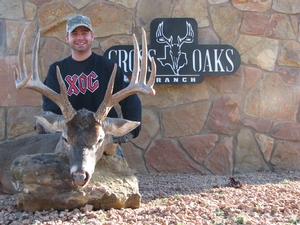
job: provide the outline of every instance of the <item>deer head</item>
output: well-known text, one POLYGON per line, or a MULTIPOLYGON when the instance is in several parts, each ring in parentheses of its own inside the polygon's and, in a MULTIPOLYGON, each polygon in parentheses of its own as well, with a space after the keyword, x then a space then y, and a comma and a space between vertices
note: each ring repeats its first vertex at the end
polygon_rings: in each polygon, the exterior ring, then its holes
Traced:
POLYGON ((116 76, 117 66, 114 66, 104 99, 96 112, 92 112, 84 109, 76 111, 69 102, 66 91, 66 87, 62 78, 59 68, 57 66, 57 77, 60 88, 60 93, 57 93, 42 83, 39 78, 38 69, 38 52, 40 36, 40 31, 36 34, 32 55, 32 71, 28 75, 25 63, 25 37, 27 25, 22 34, 19 46, 18 57, 18 68, 13 65, 15 80, 15 84, 18 89, 27 88, 36 91, 52 100, 60 107, 65 121, 61 127, 62 136, 56 148, 55 152, 64 152, 68 155, 70 166, 70 174, 73 183, 78 186, 85 186, 88 182, 93 174, 96 163, 102 157, 105 147, 108 143, 111 135, 117 136, 121 136, 129 132, 138 126, 139 122, 130 121, 119 118, 108 118, 107 116, 111 108, 124 98, 136 93, 155 94, 153 87, 155 81, 156 71, 156 67, 154 59, 151 60, 152 70, 149 80, 147 82, 147 43, 145 31, 142 28, 142 44, 143 50, 140 69, 139 48, 135 35, 133 35, 134 53, 134 67, 130 84, 125 89, 113 94, 114 81, 116 76))

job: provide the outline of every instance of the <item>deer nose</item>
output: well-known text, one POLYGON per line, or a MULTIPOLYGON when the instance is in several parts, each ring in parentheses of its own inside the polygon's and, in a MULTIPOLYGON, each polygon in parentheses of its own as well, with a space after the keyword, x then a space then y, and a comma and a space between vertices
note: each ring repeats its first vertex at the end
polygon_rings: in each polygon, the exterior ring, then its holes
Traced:
POLYGON ((74 172, 72 175, 73 184, 77 186, 83 186, 88 182, 89 178, 89 174, 86 172, 74 172))

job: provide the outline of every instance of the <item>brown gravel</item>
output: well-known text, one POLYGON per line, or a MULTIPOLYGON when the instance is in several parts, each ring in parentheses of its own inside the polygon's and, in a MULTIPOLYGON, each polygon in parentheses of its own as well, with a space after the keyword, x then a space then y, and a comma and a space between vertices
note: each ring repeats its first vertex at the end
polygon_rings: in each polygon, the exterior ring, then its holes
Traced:
POLYGON ((218 176, 191 174, 167 174, 139 175, 140 184, 140 192, 142 195, 142 204, 140 208, 136 209, 125 209, 119 210, 113 209, 105 211, 101 210, 93 211, 91 206, 88 205, 80 209, 60 211, 53 210, 30 213, 20 212, 16 209, 16 195, 0 195, 0 224, 96 224, 106 225, 125 224, 153 224, 162 225, 223 224, 300 224, 300 172, 287 172, 275 173, 264 172, 230 176, 218 176), (230 177, 232 177, 243 185, 239 188, 235 188, 230 185, 230 177))

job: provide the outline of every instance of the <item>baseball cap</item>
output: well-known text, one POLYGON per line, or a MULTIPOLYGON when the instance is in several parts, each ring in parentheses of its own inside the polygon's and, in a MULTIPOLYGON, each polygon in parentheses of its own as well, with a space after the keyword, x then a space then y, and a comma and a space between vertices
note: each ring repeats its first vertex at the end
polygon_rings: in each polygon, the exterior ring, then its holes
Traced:
POLYGON ((80 14, 76 14, 76 15, 72 17, 67 20, 66 28, 66 32, 69 33, 73 31, 76 27, 83 26, 89 28, 92 32, 92 29, 91 20, 87 17, 80 14))

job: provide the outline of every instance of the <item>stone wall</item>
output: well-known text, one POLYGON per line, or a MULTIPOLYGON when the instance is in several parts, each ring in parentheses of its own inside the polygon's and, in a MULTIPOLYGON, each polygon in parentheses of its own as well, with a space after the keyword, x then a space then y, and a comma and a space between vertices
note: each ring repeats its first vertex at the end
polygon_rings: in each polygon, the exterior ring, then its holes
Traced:
MULTIPOLYGON (((143 128, 138 138, 123 146, 127 160, 139 173, 192 173, 223 174, 242 173, 261 170, 300 170, 300 103, 300 38, 299 34, 300 8, 298 1, 290 0, 129 0, 7 0, 0 0, 0 89, 0 140, 14 139, 35 134, 32 127, 33 117, 41 111, 41 96, 31 91, 15 89, 11 66, 17 63, 17 48, 19 39, 26 23, 30 24, 29 29, 31 33, 27 38, 28 42, 26 48, 30 52, 37 29, 41 27, 42 35, 40 50, 40 74, 45 77, 49 64, 70 54, 68 46, 64 41, 66 19, 75 13, 81 13, 89 16, 92 20, 96 38, 93 47, 94 51, 101 54, 110 47, 121 44, 132 45, 131 37, 132 33, 140 33, 140 27, 144 27, 149 34, 151 20, 157 18, 180 17, 193 17, 198 23, 198 44, 228 44, 233 46, 240 52, 242 63, 240 69, 232 76, 206 77, 201 84, 185 85, 156 85, 156 97, 141 96, 143 107, 143 128)), ((28 54, 28 63, 30 66, 30 54, 28 54)))

